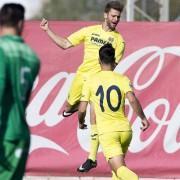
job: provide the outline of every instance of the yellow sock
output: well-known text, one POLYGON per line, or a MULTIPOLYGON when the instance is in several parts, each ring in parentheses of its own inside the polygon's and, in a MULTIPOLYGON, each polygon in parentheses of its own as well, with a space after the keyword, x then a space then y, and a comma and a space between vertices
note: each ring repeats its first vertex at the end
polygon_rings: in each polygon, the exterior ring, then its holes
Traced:
POLYGON ((99 142, 97 128, 96 124, 92 124, 94 125, 91 125, 91 134, 90 145, 90 149, 89 156, 88 158, 94 161, 96 160, 97 150, 98 152, 99 142))
POLYGON ((120 179, 125 180, 138 180, 138 176, 132 171, 126 167, 124 166, 120 166, 122 167, 118 168, 117 173, 117 175, 120 179))

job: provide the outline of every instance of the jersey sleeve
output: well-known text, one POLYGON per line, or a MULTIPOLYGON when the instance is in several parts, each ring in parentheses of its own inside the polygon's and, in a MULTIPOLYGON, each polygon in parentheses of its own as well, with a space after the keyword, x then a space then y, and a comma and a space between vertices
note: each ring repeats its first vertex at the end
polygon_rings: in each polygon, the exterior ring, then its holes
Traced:
POLYGON ((133 92, 133 87, 131 82, 129 78, 125 76, 123 80, 124 80, 123 86, 124 88, 124 93, 131 92, 133 92))
POLYGON ((5 87, 6 76, 5 72, 6 74, 5 65, 6 67, 5 62, 5 56, 3 51, 2 50, 1 48, 0 51, 0 106, 1 108, 1 103, 5 87))
POLYGON ((84 28, 80 29, 80 30, 73 33, 69 36, 67 38, 71 43, 74 47, 75 46, 79 44, 84 41, 85 38, 86 28, 84 28))
POLYGON ((119 38, 118 37, 117 42, 115 50, 116 63, 118 64, 119 62, 122 58, 124 53, 125 47, 125 43, 122 37, 120 35, 119 38))
POLYGON ((86 81, 83 86, 82 93, 80 101, 90 101, 90 96, 91 96, 89 83, 90 82, 86 81))

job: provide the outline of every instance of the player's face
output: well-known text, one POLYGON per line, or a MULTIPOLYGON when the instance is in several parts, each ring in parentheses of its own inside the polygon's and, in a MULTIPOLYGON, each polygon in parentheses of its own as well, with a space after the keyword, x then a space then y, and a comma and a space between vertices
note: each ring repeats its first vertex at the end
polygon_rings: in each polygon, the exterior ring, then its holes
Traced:
POLYGON ((109 28, 109 29, 114 30, 119 22, 121 13, 118 11, 114 9, 110 9, 110 11, 109 12, 104 14, 105 21, 107 25, 109 28))

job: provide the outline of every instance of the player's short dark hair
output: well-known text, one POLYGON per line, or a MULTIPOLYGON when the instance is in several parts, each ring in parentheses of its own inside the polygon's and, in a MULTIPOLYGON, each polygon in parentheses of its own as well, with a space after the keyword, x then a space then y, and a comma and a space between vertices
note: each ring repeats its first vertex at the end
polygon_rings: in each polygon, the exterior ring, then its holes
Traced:
POLYGON ((111 64, 115 63, 115 49, 111 46, 113 45, 109 43, 104 45, 99 49, 99 56, 101 63, 106 64, 111 64))
POLYGON ((16 27, 19 22, 20 21, 24 21, 25 8, 20 4, 12 3, 6 3, 8 4, 4 4, 0 11, 0 24, 1 26, 16 27))
POLYGON ((111 10, 109 9, 114 9, 120 12, 122 12, 124 7, 125 6, 118 1, 114 0, 115 1, 111 1, 107 3, 105 7, 104 12, 107 13, 111 10))

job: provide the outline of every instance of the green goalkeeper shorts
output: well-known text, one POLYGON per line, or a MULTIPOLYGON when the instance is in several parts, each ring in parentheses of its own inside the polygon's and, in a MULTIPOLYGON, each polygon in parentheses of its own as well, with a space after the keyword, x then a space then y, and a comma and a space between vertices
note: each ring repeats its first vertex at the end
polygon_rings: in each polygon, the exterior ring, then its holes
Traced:
POLYGON ((0 142, 0 180, 22 180, 25 171, 26 161, 27 161, 29 148, 30 142, 29 140, 14 140, 12 141, 6 140, 0 142))

